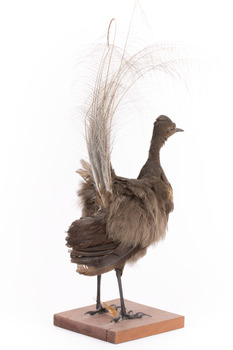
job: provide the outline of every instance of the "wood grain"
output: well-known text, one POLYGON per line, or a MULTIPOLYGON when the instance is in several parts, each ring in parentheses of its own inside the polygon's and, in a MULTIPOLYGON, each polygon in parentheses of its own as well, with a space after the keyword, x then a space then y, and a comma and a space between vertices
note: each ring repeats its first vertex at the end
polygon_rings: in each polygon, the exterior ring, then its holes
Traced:
MULTIPOLYGON (((184 316, 179 315, 133 302, 125 299, 126 307, 129 310, 133 310, 133 312, 143 312, 152 316, 150 317, 144 315, 141 319, 123 320, 117 323, 111 322, 113 317, 108 313, 102 314, 97 314, 93 316, 89 315, 84 315, 86 311, 95 310, 95 305, 88 306, 55 314, 54 317, 54 325, 65 329, 112 343, 116 344, 149 336, 177 329, 184 327, 184 316)), ((106 302, 109 304, 114 304, 119 305, 120 301, 117 299, 106 302)))

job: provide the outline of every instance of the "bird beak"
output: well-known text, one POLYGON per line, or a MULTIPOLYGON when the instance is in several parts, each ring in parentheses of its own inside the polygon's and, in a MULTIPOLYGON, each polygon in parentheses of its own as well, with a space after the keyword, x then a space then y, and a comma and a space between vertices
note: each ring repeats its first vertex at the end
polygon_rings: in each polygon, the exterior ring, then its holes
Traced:
POLYGON ((176 132, 184 132, 184 130, 179 128, 176 128, 176 132))

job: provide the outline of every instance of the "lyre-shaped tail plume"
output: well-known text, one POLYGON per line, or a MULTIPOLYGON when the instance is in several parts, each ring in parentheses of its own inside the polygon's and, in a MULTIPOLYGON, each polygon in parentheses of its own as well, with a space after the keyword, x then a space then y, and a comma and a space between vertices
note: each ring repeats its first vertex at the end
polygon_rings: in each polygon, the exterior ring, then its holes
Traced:
POLYGON ((85 117, 85 131, 87 147, 91 169, 92 177, 103 205, 105 204, 106 193, 112 193, 110 156, 111 138, 111 131, 115 98, 114 94, 114 90, 116 90, 115 83, 113 79, 112 62, 114 51, 114 45, 109 45, 109 35, 111 26, 115 19, 112 19, 109 25, 107 45, 104 48, 102 56, 97 73, 94 87, 93 89, 91 102, 85 117))
POLYGON ((185 49, 172 44, 158 44, 149 46, 133 54, 129 55, 127 49, 128 34, 123 50, 115 45, 116 29, 116 24, 114 19, 112 19, 109 26, 107 44, 98 46, 102 49, 102 54, 98 64, 94 85, 92 89, 86 109, 85 118, 85 129, 86 141, 90 165, 90 175, 100 197, 101 205, 105 207, 112 193, 111 164, 110 156, 111 152, 111 132, 114 118, 119 106, 129 91, 140 78, 150 71, 155 70, 167 72, 173 75, 176 74, 179 76, 176 66, 184 61, 183 57, 185 49), (115 30, 112 44, 108 41, 111 29, 115 24, 115 30))

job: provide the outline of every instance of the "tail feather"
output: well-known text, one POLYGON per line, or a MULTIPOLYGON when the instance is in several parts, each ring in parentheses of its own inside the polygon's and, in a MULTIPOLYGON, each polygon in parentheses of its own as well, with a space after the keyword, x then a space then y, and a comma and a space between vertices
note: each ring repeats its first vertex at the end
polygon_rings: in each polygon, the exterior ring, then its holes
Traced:
POLYGON ((107 207, 112 191, 111 153, 111 140, 112 126, 117 114, 119 107, 137 81, 143 77, 149 72, 154 71, 161 71, 180 77, 176 67, 184 62, 183 57, 186 49, 173 44, 157 44, 146 47, 135 53, 130 54, 126 51, 129 32, 123 49, 115 45, 115 33, 112 44, 109 43, 109 33, 114 22, 112 19, 109 27, 107 45, 100 45, 103 51, 99 61, 94 84, 90 94, 85 113, 85 135, 90 165, 89 172, 95 185, 100 197, 102 206, 107 207))
POLYGON ((77 271, 79 273, 90 276, 104 273, 122 265, 140 250, 140 246, 134 247, 123 247, 119 242, 115 242, 111 239, 107 237, 106 230, 106 226, 101 216, 88 217, 74 221, 68 230, 67 241, 67 246, 71 249, 70 254, 71 258, 71 262, 78 264, 77 271))

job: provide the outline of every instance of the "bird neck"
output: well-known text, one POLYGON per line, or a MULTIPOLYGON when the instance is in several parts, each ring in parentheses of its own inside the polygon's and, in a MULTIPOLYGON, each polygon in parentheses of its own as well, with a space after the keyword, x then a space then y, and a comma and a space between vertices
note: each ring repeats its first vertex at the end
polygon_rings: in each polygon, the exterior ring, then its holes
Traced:
POLYGON ((163 138, 158 134, 154 130, 149 151, 148 159, 142 168, 138 177, 138 179, 143 178, 150 178, 155 176, 157 177, 161 177, 161 174, 164 174, 163 170, 160 163, 160 150, 163 145, 164 145, 165 141, 165 139, 163 138))
POLYGON ((148 161, 155 162, 157 166, 161 166, 160 163, 160 151, 165 142, 159 135, 153 134, 151 141, 148 158, 148 161))

